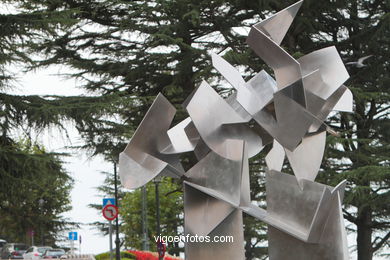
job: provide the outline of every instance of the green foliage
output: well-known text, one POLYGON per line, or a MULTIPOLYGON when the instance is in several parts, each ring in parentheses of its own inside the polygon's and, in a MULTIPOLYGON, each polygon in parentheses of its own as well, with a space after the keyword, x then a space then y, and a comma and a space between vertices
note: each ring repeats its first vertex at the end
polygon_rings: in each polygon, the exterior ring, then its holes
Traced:
MULTIPOLYGON (((126 251, 121 251, 120 253, 121 259, 127 260, 128 259, 136 259, 136 256, 133 254, 126 251)), ((98 260, 106 260, 110 259, 110 252, 106 252, 104 253, 100 253, 102 254, 95 255, 95 259, 98 260)), ((114 252, 114 256, 115 258, 115 254, 114 252)))
MULTIPOLYGON (((183 194, 181 188, 181 186, 167 179, 164 179, 159 185, 161 235, 168 236, 176 236, 183 235, 183 194)), ((120 213, 123 222, 121 231, 125 234, 125 246, 132 248, 142 248, 142 216, 141 212, 142 206, 141 193, 141 189, 138 189, 132 192, 128 192, 123 199, 121 203, 120 213)), ((152 182, 147 185, 147 214, 148 236, 151 251, 157 251, 154 236, 156 236, 157 231, 156 220, 156 211, 155 186, 153 182, 152 182)), ((176 254, 183 250, 183 248, 179 248, 178 244, 168 244, 167 251, 171 255, 176 254)))
POLYGON ((2 142, 0 148, 0 235, 10 241, 30 243, 26 233, 30 230, 34 230, 36 235, 36 241, 42 244, 54 245, 55 241, 59 240, 59 231, 66 229, 71 224, 61 217, 61 213, 71 210, 69 197, 73 182, 72 178, 66 173, 62 167, 62 162, 58 159, 58 155, 47 152, 37 144, 32 144, 28 141, 21 141, 17 143, 10 142, 6 143, 2 142), (39 200, 43 200, 41 204, 39 200))
POLYGON ((386 1, 324 1, 307 1, 303 6, 302 15, 298 19, 295 27, 284 42, 291 48, 295 48, 305 53, 319 47, 335 45, 345 62, 354 61, 361 57, 368 55, 374 55, 364 62, 369 66, 363 68, 347 67, 351 76, 346 84, 354 93, 355 111, 351 114, 336 114, 330 118, 328 123, 339 132, 339 137, 330 136, 319 180, 330 185, 335 185, 343 179, 347 179, 348 183, 345 199, 344 217, 352 223, 348 228, 357 233, 357 252, 359 260, 372 259, 374 253, 378 255, 389 249, 390 227, 389 221, 390 185, 390 148, 387 125, 389 121, 390 103, 388 87, 389 77, 389 69, 388 62, 390 57, 388 36, 390 32, 388 11, 390 7, 386 1), (309 23, 312 30, 307 29, 309 23), (319 20, 315 22, 314 16, 319 20), (309 41, 305 38, 316 40, 309 41))
MULTIPOLYGON (((2 45, 4 52, 0 56, 0 66, 20 60, 28 61, 30 68, 60 64, 68 66, 76 71, 72 76, 81 80, 84 88, 94 94, 102 95, 102 99, 64 99, 57 97, 53 103, 47 98, 36 100, 21 98, 23 107, 19 107, 14 96, 11 105, 3 106, 0 112, 2 132, 7 134, 12 127, 27 124, 32 127, 58 124, 61 119, 74 119, 81 134, 94 154, 103 154, 112 161, 116 161, 118 151, 122 150, 157 93, 162 92, 178 109, 175 123, 187 116, 180 105, 183 101, 204 78, 222 93, 231 91, 210 66, 209 51, 225 53, 224 57, 234 65, 244 65, 243 74, 246 78, 263 68, 271 72, 248 48, 244 36, 233 27, 245 28, 294 2, 273 0, 261 1, 226 0, 140 1, 111 0, 93 1, 56 0, 30 1, 6 1, 19 4, 21 22, 10 15, 6 17, 2 45), (37 19, 23 20, 24 15, 38 14, 37 19), (39 57, 31 58, 30 53, 40 53, 39 57), (85 109, 83 102, 89 103, 91 109, 85 109), (43 21, 49 22, 47 26, 38 24, 43 21), (55 107, 56 102, 64 106, 55 107)), ((354 61, 365 55, 374 55, 366 62, 368 66, 360 69, 348 67, 351 77, 346 84, 353 90, 355 101, 355 114, 336 114, 327 122, 340 133, 339 137, 329 137, 319 181, 333 185, 345 177, 348 181, 344 213, 357 233, 357 249, 359 259, 372 259, 372 255, 387 249, 390 236, 389 227, 389 90, 389 3, 384 0, 354 0, 326 1, 305 0, 299 13, 282 44, 287 51, 298 57, 320 48, 335 44, 345 62, 354 61)), ((246 245, 248 260, 265 252, 262 243, 264 226, 245 217, 246 245)), ((252 198, 264 206, 264 187, 261 181, 263 161, 260 156, 252 161, 252 198)), ((139 228, 132 232, 130 223, 138 227, 134 216, 127 216, 130 208, 140 204, 136 191, 123 199, 125 233, 131 236, 139 235, 139 228)), ((7 86, 11 77, 3 69, 0 78, 3 86, 7 86)))
MULTIPOLYGON (((108 197, 113 198, 115 197, 114 180, 115 182, 114 173, 112 172, 101 172, 106 176, 102 185, 98 187, 97 188, 98 193, 102 196, 104 197, 108 197)), ((99 229, 103 234, 107 235, 109 232, 109 227, 107 221, 97 221, 93 223, 92 224, 92 225, 99 229)), ((117 203, 120 208, 122 205, 122 201, 126 193, 122 188, 121 188, 119 176, 117 179, 118 183, 118 201, 117 203)), ((100 213, 102 209, 102 204, 100 203, 98 204, 89 204, 89 207, 98 210, 100 213)), ((122 222, 123 222, 121 217, 119 214, 119 229, 121 230, 122 226, 122 222)), ((125 243, 122 240, 121 244, 125 243)))

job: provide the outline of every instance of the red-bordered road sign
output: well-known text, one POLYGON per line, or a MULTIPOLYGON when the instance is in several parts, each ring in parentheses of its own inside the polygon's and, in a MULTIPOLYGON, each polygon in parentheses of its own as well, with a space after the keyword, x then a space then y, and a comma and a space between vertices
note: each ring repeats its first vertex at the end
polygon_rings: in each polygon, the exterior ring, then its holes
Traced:
POLYGON ((115 205, 109 204, 102 209, 103 217, 110 221, 111 221, 117 218, 118 214, 118 209, 115 205))

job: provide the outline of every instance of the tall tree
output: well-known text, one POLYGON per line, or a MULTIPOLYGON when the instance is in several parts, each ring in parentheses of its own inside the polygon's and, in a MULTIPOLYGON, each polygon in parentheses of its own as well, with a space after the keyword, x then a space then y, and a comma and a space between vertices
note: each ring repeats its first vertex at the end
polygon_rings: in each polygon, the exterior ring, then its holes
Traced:
MULTIPOLYGON (((14 87, 19 73, 34 64, 32 57, 37 57, 40 53, 32 52, 32 48, 41 44, 43 40, 54 39, 61 30, 75 23, 72 17, 74 10, 52 10, 35 5, 37 1, 9 1, 1 2, 0 27, 0 163, 0 236, 6 238, 10 241, 19 241, 26 242, 26 233, 30 229, 35 231, 37 242, 42 243, 54 244, 59 237, 58 232, 67 228, 69 221, 59 216, 70 208, 69 194, 72 186, 72 180, 62 167, 59 155, 47 152, 41 147, 33 143, 34 134, 46 128, 55 127, 66 130, 63 124, 67 121, 73 121, 76 127, 81 128, 98 125, 102 115, 108 116, 108 111, 116 105, 109 102, 98 103, 102 98, 89 97, 25 96, 8 94, 14 87)), ((113 96, 102 99, 114 100, 113 96)))
POLYGON ((356 245, 358 260, 372 259, 374 254, 380 254, 389 249, 390 228, 389 207, 390 198, 389 135, 386 127, 389 123, 390 102, 388 89, 389 77, 389 48, 390 18, 388 14, 390 5, 387 1, 336 1, 306 1, 301 13, 284 43, 289 49, 302 53, 307 53, 316 49, 335 44, 345 62, 355 61, 364 56, 373 55, 364 62, 368 65, 362 68, 347 65, 351 77, 346 83, 352 90, 355 102, 353 114, 334 115, 328 122, 340 133, 340 137, 328 137, 330 146, 327 150, 320 177, 324 183, 335 184, 342 179, 348 179, 348 186, 345 199, 344 217, 354 225, 350 227, 357 235, 356 245))
MULTIPOLYGON (((87 128, 82 131, 88 145, 97 152, 112 152, 116 154, 124 148, 124 141, 129 139, 157 93, 162 92, 179 110, 175 122, 184 118, 185 114, 180 105, 202 80, 217 78, 217 74, 210 69, 209 51, 219 52, 229 47, 241 51, 242 60, 248 60, 245 44, 245 37, 232 29, 250 24, 247 20, 268 12, 261 9, 267 6, 265 1, 259 5, 247 3, 243 1, 142 1, 63 1, 63 8, 78 10, 74 15, 81 21, 62 36, 53 41, 48 40, 37 49, 49 57, 39 62, 38 66, 56 63, 68 65, 78 71, 74 75, 85 83, 83 87, 93 92, 108 95, 115 93, 128 100, 127 106, 123 106, 119 117, 120 123, 107 121, 105 127, 93 131, 87 128)), ((251 260, 255 255, 249 251, 258 246, 258 242, 253 244, 251 237, 247 237, 247 250, 251 260)), ((255 229, 264 226, 258 222, 246 226, 255 229)), ((222 84, 214 84, 219 91, 225 88, 222 84)), ((239 56, 230 55, 235 65, 239 56)), ((248 71, 247 75, 254 73, 253 69, 248 71)), ((263 235, 258 240, 264 240, 263 235)))
MULTIPOLYGON (((229 47, 224 57, 233 64, 246 66, 242 73, 247 77, 266 66, 249 51, 244 42, 245 37, 237 27, 245 28, 272 13, 285 7, 294 1, 229 1, 225 0, 205 1, 186 0, 182 1, 134 1, 116 0, 88 1, 65 0, 61 1, 21 1, 27 9, 52 11, 65 10, 73 12, 71 17, 77 21, 64 32, 37 45, 32 49, 46 56, 35 65, 65 64, 78 71, 73 76, 83 80, 85 89, 106 96, 116 95, 114 100, 121 100, 118 120, 125 123, 121 124, 109 117, 103 117, 98 126, 91 124, 80 128, 90 147, 97 153, 116 153, 123 148, 123 141, 131 136, 154 96, 161 91, 179 110, 176 122, 185 116, 179 105, 202 79, 208 80, 220 91, 225 89, 210 66, 208 51, 219 52, 229 47)), ((361 0, 322 1, 306 0, 297 18, 282 45, 296 57, 330 45, 336 45, 343 58, 347 61, 355 60, 365 55, 375 55, 367 61, 369 66, 361 69, 349 67, 351 78, 346 84, 350 86, 355 96, 355 114, 332 117, 329 123, 340 132, 340 138, 329 138, 331 146, 327 151, 321 177, 323 182, 333 184, 343 177, 349 180, 346 198, 345 217, 355 225, 357 236, 357 248, 359 260, 372 259, 373 253, 378 253, 388 245, 389 231, 388 206, 389 196, 388 135, 387 131, 389 98, 386 86, 388 82, 388 66, 389 4, 384 0, 365 1, 361 0)))
POLYGON ((61 214, 71 209, 69 197, 73 182, 72 178, 65 171, 62 167, 62 162, 59 160, 58 155, 48 153, 41 147, 28 141, 21 141, 16 143, 9 142, 8 144, 2 142, 0 148, 0 229, 1 237, 9 241, 30 243, 31 241, 27 238, 27 234, 34 231, 35 235, 35 241, 41 244, 54 245, 60 238, 58 233, 74 224, 62 217, 61 214))

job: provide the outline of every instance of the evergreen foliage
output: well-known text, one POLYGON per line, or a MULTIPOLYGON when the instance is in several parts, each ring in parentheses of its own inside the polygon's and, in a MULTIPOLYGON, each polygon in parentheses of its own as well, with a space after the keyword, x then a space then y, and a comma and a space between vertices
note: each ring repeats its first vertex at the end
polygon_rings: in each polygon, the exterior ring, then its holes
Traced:
MULTIPOLYGON (((184 118, 185 114, 180 105, 183 101, 203 79, 207 80, 221 93, 231 91, 210 66, 209 51, 223 54, 228 61, 239 67, 246 78, 263 68, 271 72, 247 47, 244 41, 249 26, 294 2, 273 0, 258 1, 230 0, 133 1, 123 0, 68 0, 18 1, 9 1, 19 4, 23 15, 40 15, 33 23, 15 27, 3 36, 4 52, 0 58, 3 67, 11 61, 24 60, 32 68, 54 64, 66 65, 76 71, 72 76, 81 80, 83 88, 102 98, 42 98, 35 103, 26 98, 24 104, 26 108, 20 108, 14 99, 9 107, 21 112, 19 123, 31 122, 31 126, 44 126, 57 123, 62 119, 74 119, 80 132, 87 142, 86 148, 92 149, 94 154, 104 154, 110 160, 115 161, 119 152, 130 137, 157 93, 161 92, 179 109, 175 122, 184 118), (48 111, 44 117, 24 117, 27 108, 34 112, 48 111), (47 21, 39 26, 43 18, 47 21), (54 108, 62 102, 63 106, 54 108)), ((333 185, 345 177, 348 181, 344 213, 351 224, 350 229, 357 233, 357 252, 359 260, 372 259, 373 255, 384 253, 389 247, 389 131, 389 36, 389 2, 384 0, 328 0, 322 1, 306 0, 281 46, 296 58, 320 48, 335 45, 345 62, 354 61, 363 56, 374 55, 366 61, 368 66, 363 68, 347 67, 352 78, 345 84, 353 90, 355 101, 355 114, 334 114, 328 123, 340 133, 339 137, 329 137, 325 158, 319 178, 321 182, 333 185)), ((246 218, 245 222, 247 258, 261 257, 263 253, 263 225, 246 218)), ((262 204, 264 200, 263 182, 253 181, 262 175, 262 154, 253 159, 251 169, 252 198, 262 204)), ((1 121, 3 132, 9 131, 14 118, 11 109, 2 108, 0 116, 6 114, 1 121)), ((128 195, 135 206, 139 204, 137 191, 128 195)), ((10 78, 3 69, 2 78, 3 86, 10 78)))
POLYGON ((373 255, 380 255, 389 250, 390 232, 390 168, 389 161, 390 157, 389 131, 385 127, 389 125, 390 99, 388 86, 389 82, 389 40, 390 30, 389 3, 385 1, 305 1, 300 18, 284 43, 290 48, 306 53, 317 48, 335 45, 345 62, 356 61, 363 56, 374 55, 365 61, 367 67, 359 68, 347 65, 351 78, 345 83, 352 91, 354 95, 354 113, 348 114, 336 114, 327 122, 339 132, 339 137, 328 136, 328 142, 329 146, 326 151, 325 158, 319 178, 324 183, 334 185, 343 179, 347 179, 348 185, 345 199, 344 217, 353 224, 348 226, 352 232, 356 232, 357 236, 356 247, 358 260, 373 259, 373 255))
POLYGON ((57 241, 63 239, 60 233, 74 224, 60 215, 71 209, 69 195, 74 181, 65 171, 62 166, 63 162, 58 158, 65 155, 46 152, 44 148, 34 142, 32 137, 33 133, 53 127, 59 127, 66 130, 64 126, 65 121, 72 120, 76 127, 84 129, 97 126, 101 116, 109 116, 110 97, 97 99, 92 97, 24 96, 8 94, 15 86, 18 74, 34 64, 33 57, 37 57, 41 54, 32 51, 34 46, 39 46, 43 40, 54 39, 61 28, 65 28, 74 23, 70 16, 75 14, 75 10, 50 10, 32 1, 3 1, 1 5, 0 24, 0 160, 0 237, 12 242, 22 242, 30 244, 31 240, 28 233, 34 230, 36 243, 52 245, 57 241), (98 101, 106 102, 102 106, 98 101))
POLYGON ((41 147, 28 141, 20 141, 16 143, 9 140, 6 144, 3 139, 0 148, 0 236, 10 242, 22 242, 30 244, 29 232, 34 230, 35 236, 35 241, 41 244, 54 245, 56 241, 61 240, 60 232, 74 224, 63 218, 61 214, 71 209, 69 197, 73 182, 72 178, 66 173, 62 167, 62 163, 56 154, 48 153, 41 147))

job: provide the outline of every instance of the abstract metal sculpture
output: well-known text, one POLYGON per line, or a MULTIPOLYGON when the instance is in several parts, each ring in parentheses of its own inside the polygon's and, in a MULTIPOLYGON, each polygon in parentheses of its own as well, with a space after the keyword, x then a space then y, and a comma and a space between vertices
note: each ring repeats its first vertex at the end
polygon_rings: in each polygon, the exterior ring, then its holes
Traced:
POLYGON ((120 156, 120 175, 123 186, 132 189, 140 187, 159 175, 182 178, 184 182, 185 233, 199 236, 234 235, 234 244, 200 243, 186 243, 186 259, 244 259, 244 242, 242 222, 242 211, 268 224, 269 259, 348 259, 347 241, 341 209, 346 181, 333 188, 314 181, 318 173, 325 148, 326 131, 330 129, 324 121, 332 110, 352 112, 352 94, 343 84, 349 76, 336 49, 330 46, 296 59, 279 46, 302 3, 300 1, 252 27, 248 37, 247 42, 254 52, 273 69, 276 81, 263 70, 246 83, 237 70, 220 56, 212 54, 212 64, 235 89, 235 93, 226 99, 221 98, 205 81, 189 96, 184 105, 190 117, 169 129, 176 110, 162 94, 158 95, 125 150, 120 156), (268 144, 274 143, 266 158, 267 169, 266 180, 267 210, 251 203, 248 158, 255 156, 268 144), (186 173, 179 160, 180 153, 193 151, 199 161, 186 173), (281 172, 286 156, 294 172, 295 177, 281 172), (255 122, 256 128, 248 122, 255 122))

